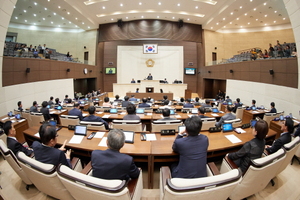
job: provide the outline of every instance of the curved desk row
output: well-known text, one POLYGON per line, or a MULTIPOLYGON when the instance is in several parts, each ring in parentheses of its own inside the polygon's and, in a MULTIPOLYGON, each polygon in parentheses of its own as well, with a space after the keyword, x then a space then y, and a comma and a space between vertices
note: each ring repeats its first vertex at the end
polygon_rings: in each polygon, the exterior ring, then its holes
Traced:
MULTIPOLYGON (((133 156, 135 162, 148 162, 148 187, 153 188, 153 183, 154 165, 158 162, 171 162, 178 161, 178 155, 172 151, 172 145, 175 139, 175 135, 163 136, 157 133, 155 133, 156 140, 152 141, 140 141, 140 133, 136 133, 134 139, 134 143, 132 144, 125 143, 124 147, 121 149, 121 153, 124 153, 133 156)), ((252 129, 250 128, 245 129, 246 133, 238 134, 234 132, 228 132, 224 133, 222 132, 210 133, 206 131, 200 132, 209 138, 208 158, 222 156, 230 152, 236 151, 246 142, 253 138, 252 129), (225 136, 228 135, 234 135, 242 142, 234 143, 230 142, 225 136)), ((86 137, 85 135, 80 144, 73 144, 69 143, 75 132, 70 130, 63 128, 58 131, 57 144, 62 145, 65 140, 67 140, 66 149, 72 149, 72 156, 90 157, 92 151, 97 149, 102 150, 108 149, 104 146, 98 146, 103 138, 93 138, 91 141, 86 138, 93 132, 89 130, 86 137)), ((41 139, 35 135, 38 131, 39 127, 32 127, 24 131, 24 136, 28 144, 31 145, 33 141, 41 139)), ((270 129, 267 136, 268 139, 274 139, 276 132, 270 129)), ((104 136, 106 138, 107 131, 104 136)))

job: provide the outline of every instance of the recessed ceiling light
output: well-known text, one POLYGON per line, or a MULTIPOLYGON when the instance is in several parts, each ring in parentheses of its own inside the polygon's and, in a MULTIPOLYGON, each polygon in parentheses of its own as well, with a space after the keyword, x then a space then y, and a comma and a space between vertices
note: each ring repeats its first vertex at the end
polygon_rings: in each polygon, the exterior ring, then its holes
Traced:
POLYGON ((266 26, 267 26, 267 24, 263 24, 266 26))
POLYGON ((105 6, 103 6, 102 9, 105 9, 105 6))
POLYGON ((113 18, 110 19, 113 21, 113 18))
POLYGON ((141 1, 140 3, 139 1, 139 5, 142 5, 141 1))
POLYGON ((233 12, 229 13, 232 15, 233 15, 233 12))
POLYGON ((28 11, 24 10, 25 13, 28 11))
POLYGON ((15 19, 18 19, 18 17, 15 17, 15 19))
POLYGON ((84 22, 81 23, 84 24, 84 22))
POLYGON ((255 20, 258 21, 258 19, 255 20))
POLYGON ((240 26, 240 28, 243 28, 243 26, 240 26))
POLYGON ((256 11, 256 8, 252 9, 255 11, 256 11))
POLYGON ((180 6, 180 3, 178 3, 177 6, 180 6))
POLYGON ((50 0, 47 1, 50 2, 50 0))
POLYGON ((57 26, 60 27, 60 25, 57 26))
POLYGON ((248 22, 248 26, 250 23, 251 22, 248 22))
POLYGON ((277 13, 277 11, 274 11, 274 13, 277 13))
POLYGON ((249 1, 252 2, 252 0, 249 1))
POLYGON ((68 16, 70 13, 71 12, 67 12, 68 16))
POLYGON ((42 19, 45 20, 45 18, 42 19))
POLYGON ((159 16, 156 17, 159 18, 159 16))
POLYGON ((236 18, 236 20, 239 20, 239 18, 236 18))
POLYGON ((286 18, 283 18, 284 21, 286 18))
POLYGON ((141 18, 144 18, 144 16, 141 16, 141 18))
POLYGON ((266 5, 267 3, 266 2, 262 5, 266 5))
POLYGON ((34 14, 32 15, 36 17, 36 14, 34 14))
POLYGON ((240 6, 240 9, 242 9, 242 6, 240 6))
POLYGON ((27 22, 27 20, 23 20, 26 22, 27 22))
POLYGON ((232 24, 232 22, 229 23, 232 24))
POLYGON ((123 5, 121 2, 120 6, 122 7, 123 5))
POLYGON ((77 20, 79 18, 76 17, 75 19, 77 20))
POLYGON ((56 15, 56 13, 52 13, 55 15, 56 15))
POLYGON ((44 10, 47 10, 47 8, 44 8, 44 10))
POLYGON ((158 2, 158 5, 161 5, 161 2, 158 2))
POLYGON ((226 26, 223 26, 223 28, 226 28, 226 26))
POLYGON ((187 20, 189 21, 191 19, 188 18, 187 20))
POLYGON ((246 16, 247 16, 247 13, 243 14, 246 16))
POLYGON ((198 9, 198 6, 196 6, 195 9, 198 9))
POLYGON ((13 7, 16 8, 16 6, 13 7))
POLYGON ((273 22, 276 23, 276 21, 273 22))
POLYGON ((210 28, 213 29, 213 27, 210 28))
POLYGON ((89 29, 90 29, 89 25, 88 28, 89 29))
POLYGON ((33 24, 36 25, 36 23, 33 24))
POLYGON ((34 1, 34 5, 37 5, 36 1, 35 3, 34 1))
POLYGON ((267 15, 264 15, 264 17, 267 17, 267 15))
POLYGON ((75 25, 76 28, 79 26, 75 25))
POLYGON ((128 17, 125 18, 128 19, 128 17))
POLYGON ((227 18, 223 18, 223 22, 225 19, 227 18))
POLYGON ((62 7, 58 6, 59 9, 62 7))
POLYGON ((216 23, 217 26, 219 23, 216 23))
POLYGON ((71 24, 70 20, 69 23, 70 24, 71 24))
POLYGON ((62 20, 64 20, 64 17, 62 17, 62 20))
POLYGON ((172 17, 172 19, 175 19, 175 17, 172 17))
POLYGON ((51 23, 52 24, 53 24, 52 20, 51 23))

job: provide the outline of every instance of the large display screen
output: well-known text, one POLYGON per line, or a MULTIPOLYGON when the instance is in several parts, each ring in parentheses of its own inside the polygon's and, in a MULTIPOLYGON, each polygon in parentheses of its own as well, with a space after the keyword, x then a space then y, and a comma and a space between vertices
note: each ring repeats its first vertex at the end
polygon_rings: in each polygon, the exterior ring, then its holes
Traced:
POLYGON ((185 68, 185 74, 188 75, 195 75, 196 73, 196 68, 185 68))

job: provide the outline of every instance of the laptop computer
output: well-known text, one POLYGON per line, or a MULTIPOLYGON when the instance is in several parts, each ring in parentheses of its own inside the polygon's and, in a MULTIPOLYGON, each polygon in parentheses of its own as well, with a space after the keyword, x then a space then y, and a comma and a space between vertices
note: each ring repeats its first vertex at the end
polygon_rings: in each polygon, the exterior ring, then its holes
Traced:
POLYGON ((218 108, 212 108, 212 112, 215 113, 219 113, 219 112, 218 108))
POLYGON ((252 129, 254 127, 257 121, 258 120, 253 119, 255 120, 251 120, 250 122, 252 129))
POLYGON ((226 123, 222 124, 223 133, 224 132, 229 132, 233 131, 233 128, 232 123, 226 123))
POLYGON ((136 110, 136 114, 144 114, 144 109, 142 108, 137 108, 136 110))
POLYGON ((110 110, 110 114, 117 114, 118 112, 117 108, 111 108, 110 110))
POLYGON ((16 120, 20 120, 21 119, 21 115, 20 114, 16 114, 15 116, 16 120))
POLYGON ((75 135, 79 135, 86 136, 87 130, 87 126, 81 125, 76 125, 75 128, 74 133, 75 135))
POLYGON ((134 143, 134 132, 132 131, 123 131, 125 136, 125 143, 134 143))
POLYGON ((170 115, 175 115, 175 110, 174 109, 170 109, 170 115))
POLYGON ((62 106, 57 106, 56 109, 58 110, 62 110, 62 106))
POLYGON ((119 102, 118 101, 114 101, 113 104, 113 106, 118 106, 119 102))
POLYGON ((192 108, 191 110, 191 114, 198 114, 198 109, 196 108, 192 108))

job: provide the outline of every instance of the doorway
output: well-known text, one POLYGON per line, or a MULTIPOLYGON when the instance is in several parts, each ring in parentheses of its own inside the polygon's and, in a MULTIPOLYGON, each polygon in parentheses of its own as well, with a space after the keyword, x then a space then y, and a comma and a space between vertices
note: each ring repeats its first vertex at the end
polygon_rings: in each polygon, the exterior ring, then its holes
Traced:
POLYGON ((87 51, 88 52, 84 52, 84 64, 88 64, 88 62, 89 52, 87 51))

